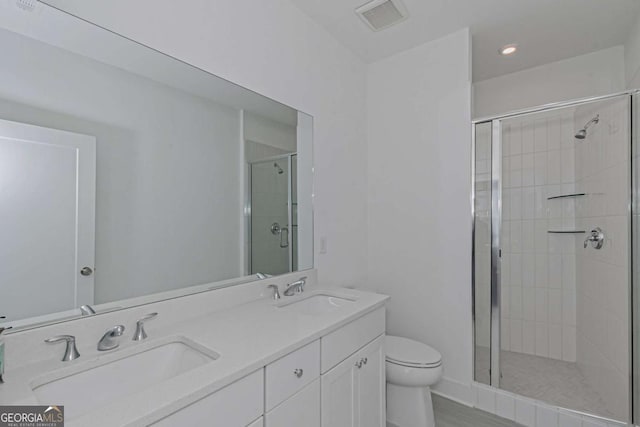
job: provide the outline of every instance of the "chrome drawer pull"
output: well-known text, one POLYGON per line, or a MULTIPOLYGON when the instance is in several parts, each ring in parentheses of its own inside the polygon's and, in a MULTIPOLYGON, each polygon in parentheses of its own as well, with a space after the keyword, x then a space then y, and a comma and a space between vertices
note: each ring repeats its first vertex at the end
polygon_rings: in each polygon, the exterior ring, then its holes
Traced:
POLYGON ((297 378, 301 378, 303 374, 303 369, 298 368, 294 370, 294 374, 295 374, 297 378))

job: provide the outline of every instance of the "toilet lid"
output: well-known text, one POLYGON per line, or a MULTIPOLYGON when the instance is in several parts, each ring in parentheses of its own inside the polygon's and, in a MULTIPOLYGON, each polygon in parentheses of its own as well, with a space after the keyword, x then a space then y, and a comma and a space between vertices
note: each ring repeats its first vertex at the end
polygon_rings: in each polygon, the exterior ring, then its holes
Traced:
POLYGON ((392 336, 386 336, 386 359, 390 362, 406 366, 425 367, 432 367, 441 365, 442 356, 439 352, 426 344, 402 337, 392 336))

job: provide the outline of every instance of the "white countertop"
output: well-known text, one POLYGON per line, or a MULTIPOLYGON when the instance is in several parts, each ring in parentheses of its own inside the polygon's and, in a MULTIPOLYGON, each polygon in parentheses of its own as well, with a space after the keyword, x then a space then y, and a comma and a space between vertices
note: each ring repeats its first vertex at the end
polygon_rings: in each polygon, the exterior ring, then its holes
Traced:
MULTIPOLYGON (((150 336, 144 343, 173 336, 185 337, 221 355, 218 359, 161 383, 153 388, 134 394, 124 395, 97 410, 66 422, 67 427, 91 427, 140 426, 147 425, 259 369, 277 359, 383 305, 389 297, 383 295, 342 288, 316 289, 295 297, 284 297, 280 302, 265 298, 175 324, 165 328, 160 336, 150 336), (327 292, 350 299, 354 302, 327 313, 311 315, 276 307, 282 303, 327 292)), ((83 354, 81 358, 71 362, 48 360, 27 365, 6 372, 6 383, 0 387, 0 402, 10 405, 33 404, 52 404, 65 405, 65 402, 38 402, 31 386, 38 379, 60 369, 68 369, 75 365, 81 371, 83 365, 94 364, 100 357, 107 357, 119 351, 124 351, 143 343, 131 341, 128 335, 122 337, 119 349, 101 354, 83 354)))

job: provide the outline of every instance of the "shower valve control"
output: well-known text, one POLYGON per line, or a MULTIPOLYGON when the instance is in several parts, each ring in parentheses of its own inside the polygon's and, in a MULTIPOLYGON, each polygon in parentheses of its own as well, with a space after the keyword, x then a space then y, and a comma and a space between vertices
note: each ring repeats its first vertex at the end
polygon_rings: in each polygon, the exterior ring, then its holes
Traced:
POLYGON ((601 228, 597 227, 591 231, 589 236, 585 239, 584 244, 584 248, 587 248, 589 241, 594 249, 601 249, 604 244, 604 234, 601 228))

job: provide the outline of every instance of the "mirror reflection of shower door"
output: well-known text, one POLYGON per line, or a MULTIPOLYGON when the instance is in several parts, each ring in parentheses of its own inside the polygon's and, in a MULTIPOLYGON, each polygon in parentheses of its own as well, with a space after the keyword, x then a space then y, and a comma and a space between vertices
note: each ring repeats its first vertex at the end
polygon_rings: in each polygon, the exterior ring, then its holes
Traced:
POLYGON ((597 101, 572 104, 566 107, 516 115, 476 124, 474 270, 474 309, 476 349, 475 380, 487 383, 486 367, 491 366, 490 385, 559 407, 625 422, 630 419, 630 282, 631 276, 630 229, 630 97, 622 94, 597 101), (489 360, 477 358, 488 335, 491 349, 489 360), (497 250, 487 262, 487 226, 491 223, 491 247, 497 250), (486 183, 492 175, 491 204, 487 220, 486 183), (486 171, 486 140, 490 140, 492 161, 490 173, 486 171), (492 266, 491 295, 487 296, 488 267, 492 266), (485 319, 490 314, 492 327, 487 328, 485 319), (603 240, 596 239, 598 229, 602 230, 603 240), (489 125, 493 125, 493 133, 487 135, 489 125))
POLYGON ((293 228, 291 195, 292 191, 291 156, 287 155, 251 163, 251 274, 261 273, 275 275, 292 271, 293 228))

